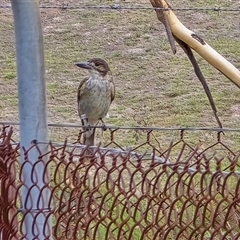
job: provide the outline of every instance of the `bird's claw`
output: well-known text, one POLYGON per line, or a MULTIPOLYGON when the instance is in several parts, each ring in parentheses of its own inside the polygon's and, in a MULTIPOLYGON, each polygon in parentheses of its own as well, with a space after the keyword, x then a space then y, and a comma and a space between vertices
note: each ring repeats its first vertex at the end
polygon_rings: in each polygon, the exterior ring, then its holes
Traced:
POLYGON ((102 130, 105 131, 107 130, 107 128, 103 120, 101 118, 100 120, 102 123, 102 130))
POLYGON ((85 126, 85 130, 88 131, 92 130, 91 129, 91 127, 92 126, 89 125, 85 126))
POLYGON ((102 125, 102 130, 105 131, 107 130, 107 128, 104 122, 102 125))

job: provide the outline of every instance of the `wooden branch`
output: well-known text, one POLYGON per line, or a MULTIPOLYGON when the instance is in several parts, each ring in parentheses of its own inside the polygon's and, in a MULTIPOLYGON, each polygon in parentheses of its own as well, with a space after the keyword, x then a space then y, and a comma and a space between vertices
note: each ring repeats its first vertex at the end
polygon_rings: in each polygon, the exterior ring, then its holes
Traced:
POLYGON ((217 113, 217 109, 214 102, 211 92, 203 75, 199 66, 198 65, 196 60, 194 56, 190 47, 185 43, 179 39, 175 38, 179 45, 180 45, 187 55, 194 68, 195 73, 200 81, 204 89, 209 101, 214 114, 214 115, 219 127, 222 128, 222 124, 219 118, 217 113))
MULTIPOLYGON (((173 12, 170 8, 169 4, 164 0, 150 0, 153 7, 160 8, 168 8, 168 10, 156 10, 157 16, 159 20, 163 23, 163 16, 158 12, 164 12, 164 16, 167 20, 171 29, 172 34, 177 38, 186 44, 193 49, 208 62, 217 69, 229 79, 239 87, 240 87, 240 71, 235 67, 227 60, 216 51, 207 44, 203 39, 193 32, 187 28, 181 23, 173 12)), ((166 29, 166 24, 165 27, 166 29)))

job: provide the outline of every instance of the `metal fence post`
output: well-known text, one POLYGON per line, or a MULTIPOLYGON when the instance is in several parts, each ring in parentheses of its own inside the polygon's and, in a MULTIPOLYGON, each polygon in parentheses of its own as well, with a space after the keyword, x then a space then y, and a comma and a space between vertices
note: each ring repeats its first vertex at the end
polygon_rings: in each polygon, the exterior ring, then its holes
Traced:
MULTIPOLYGON (((21 158, 22 163, 25 161, 23 147, 27 150, 30 146, 33 139, 42 142, 48 142, 46 107, 45 78, 43 39, 38 0, 11 0, 14 18, 16 42, 17 61, 19 110, 20 130, 21 158)), ((22 210, 25 216, 22 232, 27 235, 23 239, 52 239, 51 234, 51 226, 50 209, 50 190, 43 187, 47 184, 43 182, 49 177, 45 175, 43 179, 45 161, 48 159, 44 158, 42 162, 38 162, 36 167, 37 171, 33 178, 38 180, 33 187, 33 181, 31 177, 31 173, 33 168, 33 164, 38 161, 39 153, 35 147, 28 154, 29 163, 25 164, 23 168, 23 173, 24 185, 22 188, 22 210)), ((48 149, 47 145, 39 145, 42 154, 46 153, 48 149)))

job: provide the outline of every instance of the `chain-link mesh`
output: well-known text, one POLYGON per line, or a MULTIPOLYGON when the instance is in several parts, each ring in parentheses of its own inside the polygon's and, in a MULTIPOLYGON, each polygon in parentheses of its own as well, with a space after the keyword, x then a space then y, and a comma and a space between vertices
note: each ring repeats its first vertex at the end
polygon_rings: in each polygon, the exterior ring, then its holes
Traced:
MULTIPOLYGON (((38 149, 42 143, 33 142, 31 147, 24 151, 25 160, 21 163, 19 155, 20 149, 18 144, 12 141, 13 132, 12 128, 2 127, 0 151, 0 185, 1 189, 0 200, 0 229, 3 239, 26 239, 26 231, 31 231, 35 239, 39 239, 39 229, 34 219, 43 214, 46 221, 43 225, 45 239, 50 239, 51 229, 49 221, 52 225, 53 239, 179 239, 237 239, 240 235, 239 230, 240 206, 240 191, 239 182, 240 167, 238 162, 239 152, 230 147, 233 142, 233 135, 218 133, 203 133, 209 140, 203 142, 199 132, 193 133, 199 137, 197 142, 193 143, 187 132, 179 131, 169 134, 176 140, 168 141, 169 145, 161 145, 161 134, 157 131, 137 131, 141 136, 140 140, 131 149, 127 149, 120 145, 119 136, 123 135, 120 130, 110 130, 104 136, 106 144, 101 146, 92 147, 90 155, 86 155, 87 148, 79 143, 70 144, 66 142, 61 146, 50 142, 47 157, 39 152, 39 157, 33 165, 29 158, 30 151, 38 149), (31 162, 30 183, 24 202, 22 197, 23 189, 27 186, 23 175, 25 168, 31 162), (34 196, 38 204, 36 209, 32 209, 31 204, 34 188, 40 180, 44 182, 38 196, 34 196), (45 203, 46 208, 40 208, 40 202, 44 199, 43 195, 46 189, 50 190, 49 202, 45 203), (24 227, 23 223, 27 215, 31 215, 33 219, 32 226, 24 227), (37 176, 39 165, 43 163, 46 158, 43 176, 37 176)), ((126 134, 133 133, 129 130, 126 134)))

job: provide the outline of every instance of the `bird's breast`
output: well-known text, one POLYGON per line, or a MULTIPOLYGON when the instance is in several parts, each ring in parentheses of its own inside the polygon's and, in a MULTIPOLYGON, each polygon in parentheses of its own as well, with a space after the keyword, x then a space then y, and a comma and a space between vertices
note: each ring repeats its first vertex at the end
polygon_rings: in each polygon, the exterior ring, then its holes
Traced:
POLYGON ((82 89, 82 93, 78 104, 79 106, 79 115, 85 114, 91 124, 93 124, 101 118, 105 117, 109 109, 111 102, 111 84, 109 81, 105 80, 100 80, 88 79, 84 85, 84 89, 82 89))

